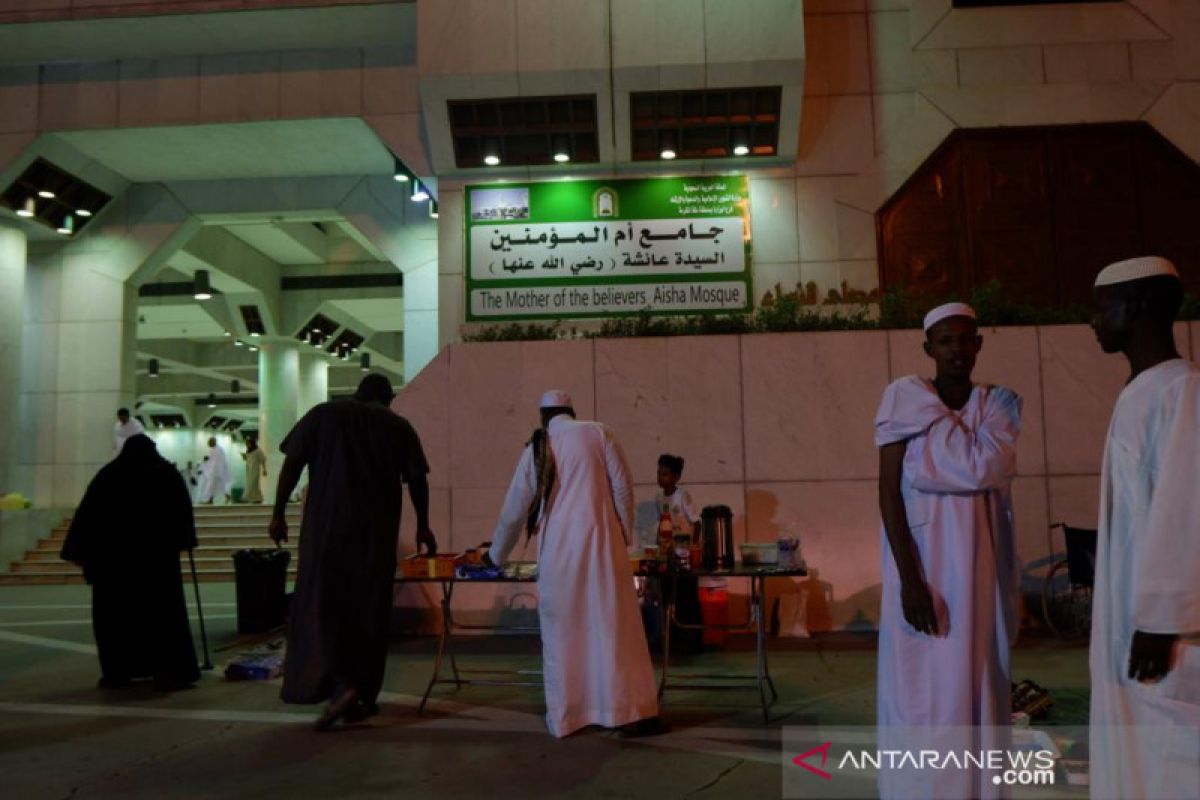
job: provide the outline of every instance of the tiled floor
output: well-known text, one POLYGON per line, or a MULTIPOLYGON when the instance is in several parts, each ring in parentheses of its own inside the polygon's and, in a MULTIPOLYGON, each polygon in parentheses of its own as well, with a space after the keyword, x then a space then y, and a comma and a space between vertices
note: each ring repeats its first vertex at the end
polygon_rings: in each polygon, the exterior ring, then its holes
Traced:
MULTIPOLYGON (((213 671, 193 690, 162 696, 145 687, 109 693, 95 688, 97 676, 86 587, 7 587, 0 592, 0 793, 10 798, 447 797, 644 797, 761 798, 782 796, 782 772, 791 760, 782 753, 781 728, 799 725, 872 725, 874 717, 874 652, 872 639, 847 634, 820 642, 789 640, 772 642, 772 669, 780 694, 770 725, 763 726, 753 693, 670 692, 664 710, 673 732, 661 737, 624 741, 597 729, 557 741, 544 733, 540 690, 523 688, 471 687, 455 692, 440 688, 423 718, 414 709, 432 668, 433 639, 396 639, 390 655, 383 714, 365 726, 318 735, 308 728, 316 709, 280 704, 275 683, 230 683, 213 671)), ((1045 641, 1023 644, 1014 654, 1014 678, 1032 678, 1051 689, 1056 701, 1049 723, 1084 723, 1087 705, 1086 650, 1045 641)), ((494 668, 539 665, 535 640, 514 638, 467 641, 461 664, 494 668)), ((232 585, 203 585, 210 644, 221 649, 236 641, 232 585)), ((745 671, 753 662, 748 643, 735 643, 730 650, 679 661, 681 671, 745 671)), ((1058 789, 1037 796, 1085 796, 1082 792, 1058 789)), ((220 650, 212 655, 219 668, 232 650, 220 650)))

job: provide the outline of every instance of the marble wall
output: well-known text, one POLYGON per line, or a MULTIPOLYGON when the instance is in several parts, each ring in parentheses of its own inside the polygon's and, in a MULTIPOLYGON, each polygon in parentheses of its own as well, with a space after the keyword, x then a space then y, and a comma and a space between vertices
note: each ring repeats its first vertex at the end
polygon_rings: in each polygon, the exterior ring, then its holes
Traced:
MULTIPOLYGON (((1200 5, 1193 0, 1126 0, 1122 2, 957 9, 947 0, 806 0, 803 4, 804 67, 803 94, 795 163, 756 168, 754 160, 714 161, 692 167, 697 171, 737 169, 748 174, 754 255, 752 278, 756 301, 777 285, 785 291, 814 284, 821 299, 844 286, 865 291, 879 287, 875 212, 954 129, 1145 120, 1193 159, 1200 157, 1200 5)), ((440 187, 444 210, 440 219, 441 341, 457 341, 467 326, 463 309, 461 181, 442 180, 440 187)), ((655 164, 616 164, 621 177, 654 174, 655 164)))
MULTIPOLYGON (((909 373, 931 374, 918 331, 851 332, 452 345, 398 395, 393 408, 411 420, 420 433, 432 468, 432 525, 444 548, 457 551, 489 539, 514 465, 536 421, 537 397, 548 387, 570 391, 581 417, 600 419, 614 429, 630 461, 640 505, 639 526, 652 527, 656 457, 666 450, 686 457, 684 481, 699 504, 727 504, 734 510, 736 536, 742 541, 772 541, 784 529, 799 532, 808 564, 818 570, 812 585, 829 598, 827 625, 873 627, 877 619, 879 572, 879 525, 872 423, 880 393, 889 381, 909 373)), ((1035 589, 1051 555, 1063 547, 1048 531, 1055 520, 1085 527, 1094 523, 1102 446, 1110 411, 1128 371, 1122 358, 1102 354, 1087 326, 986 328, 976 379, 1011 386, 1025 399, 1015 486, 1018 544, 1028 587, 1035 589)), ((511 598, 474 586, 475 610, 504 608, 511 598)), ((1181 323, 1176 334, 1183 354, 1191 358, 1200 323, 1181 323)), ((407 510, 401 547, 411 553, 413 517, 407 510)), ((779 586, 771 590, 790 599, 796 588, 779 586)))

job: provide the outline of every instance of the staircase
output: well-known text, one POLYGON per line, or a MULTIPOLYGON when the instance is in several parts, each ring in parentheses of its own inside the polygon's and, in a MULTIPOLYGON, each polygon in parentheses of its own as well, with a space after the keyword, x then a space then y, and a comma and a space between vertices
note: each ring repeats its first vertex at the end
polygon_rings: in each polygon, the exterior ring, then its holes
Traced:
MULTIPOLYGON (((272 507, 265 505, 198 506, 194 509, 198 545, 194 552, 198 580, 208 582, 232 582, 235 577, 232 554, 239 549, 272 547, 267 531, 272 507)), ((84 583, 81 570, 73 564, 60 560, 59 554, 71 520, 66 519, 33 549, 26 552, 24 559, 12 563, 9 573, 0 573, 0 585, 63 585, 84 583)), ((288 507, 289 541, 283 546, 293 554, 289 565, 289 577, 294 578, 297 564, 297 544, 300 528, 299 505, 288 507)), ((186 551, 181 556, 185 580, 191 575, 186 551)))

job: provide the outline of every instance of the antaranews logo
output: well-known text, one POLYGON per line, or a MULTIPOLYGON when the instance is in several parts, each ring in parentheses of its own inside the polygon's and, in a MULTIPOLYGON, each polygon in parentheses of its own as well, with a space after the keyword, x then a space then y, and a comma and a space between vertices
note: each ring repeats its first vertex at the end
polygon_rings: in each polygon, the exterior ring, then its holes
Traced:
POLYGON ((825 798, 870 797, 881 791, 892 797, 968 796, 986 794, 991 786, 1020 787, 1035 791, 1022 797, 1037 797, 1036 790, 1056 785, 1055 766, 1059 753, 1050 738, 1036 731, 1014 731, 1008 728, 929 728, 879 731, 872 727, 806 729, 789 727, 784 729, 784 797, 825 798))
POLYGON ((828 741, 823 744, 813 748, 806 752, 793 758, 792 763, 826 780, 832 780, 831 774, 808 763, 807 759, 819 753, 821 768, 827 764, 829 750, 832 746, 832 741, 828 741))

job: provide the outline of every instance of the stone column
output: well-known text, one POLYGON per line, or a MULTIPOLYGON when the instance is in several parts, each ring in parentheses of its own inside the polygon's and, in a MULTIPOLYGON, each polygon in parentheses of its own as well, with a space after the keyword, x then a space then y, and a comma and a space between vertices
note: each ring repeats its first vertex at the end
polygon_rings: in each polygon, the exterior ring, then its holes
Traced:
POLYGON ((24 321, 25 279, 27 264, 27 244, 24 232, 0 221, 0 495, 20 489, 14 485, 16 456, 19 440, 18 429, 20 424, 18 402, 22 371, 22 337, 24 321))
POLYGON ((299 345, 295 341, 279 339, 263 340, 259 344, 259 444, 266 454, 268 475, 264 481, 264 502, 273 504, 276 482, 284 457, 278 447, 299 417, 299 345))
POLYGON ((313 351, 300 353, 299 361, 298 404, 297 412, 300 417, 315 406, 328 400, 328 361, 326 357, 313 351))

